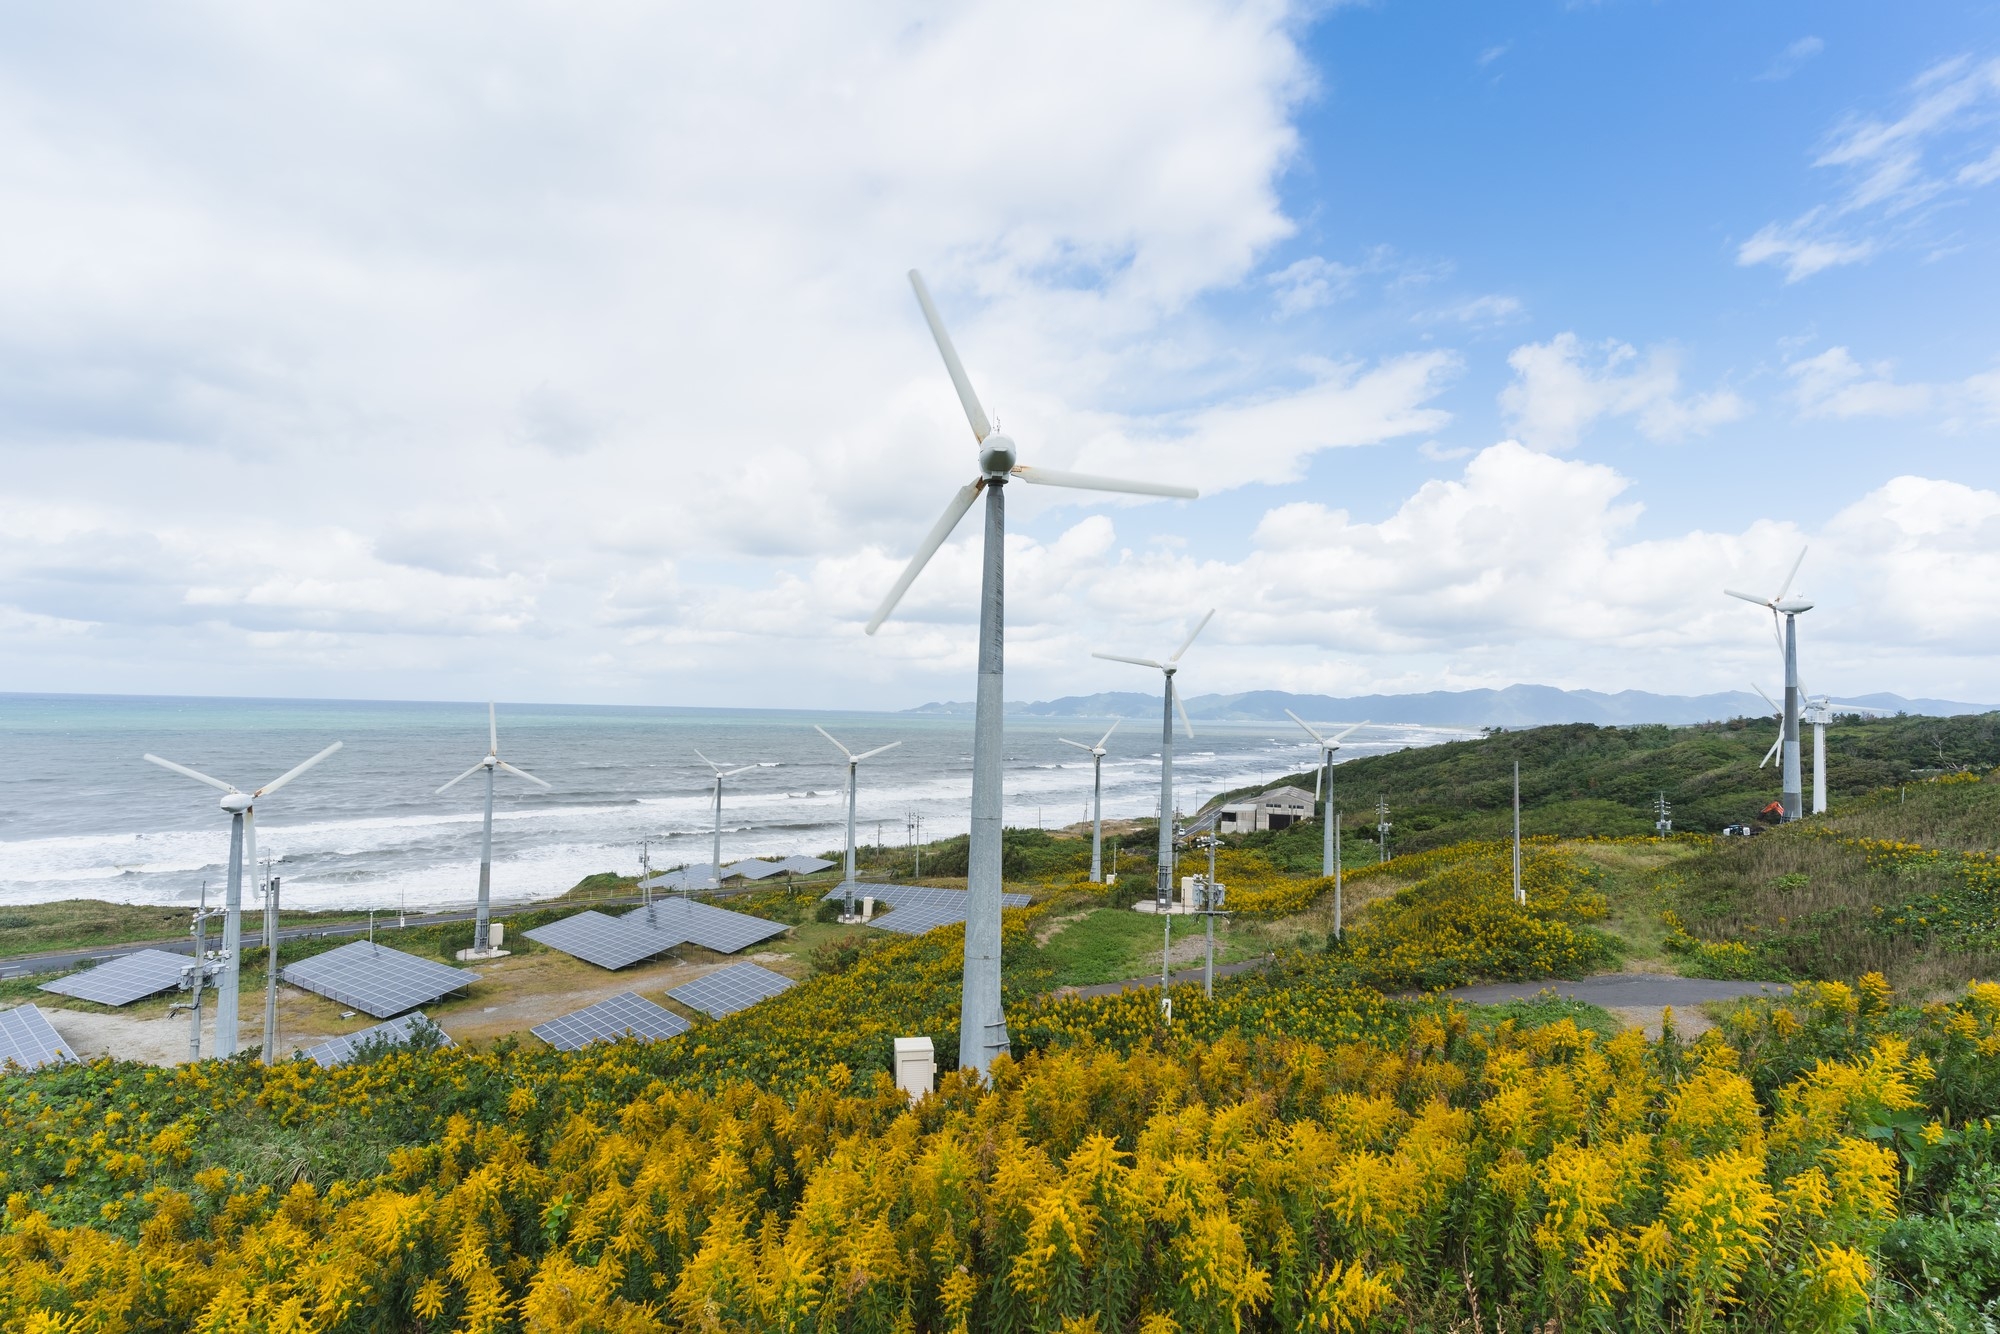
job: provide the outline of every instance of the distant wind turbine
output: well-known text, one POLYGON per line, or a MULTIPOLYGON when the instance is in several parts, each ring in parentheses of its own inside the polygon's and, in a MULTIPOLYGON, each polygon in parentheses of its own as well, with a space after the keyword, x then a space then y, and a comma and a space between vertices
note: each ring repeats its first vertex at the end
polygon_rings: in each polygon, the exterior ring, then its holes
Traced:
MULTIPOLYGON (((254 878, 256 865, 254 804, 283 787, 342 748, 344 743, 338 741, 251 793, 245 794, 233 785, 147 752, 143 757, 147 761, 223 791, 219 807, 232 815, 232 832, 224 913, 223 972, 217 998, 216 1021, 217 1054, 225 1058, 235 1055, 239 1040, 239 999, 242 889, 245 864, 250 867, 254 878)), ((273 1042, 263 1043, 262 1061, 268 1065, 274 1062, 273 1042)))
POLYGON ((478 886, 474 942, 470 957, 484 957, 491 954, 490 929, 492 838, 495 780, 495 771, 503 771, 550 791, 550 784, 500 759, 498 753, 496 706, 489 701, 489 753, 476 764, 438 789, 435 795, 441 795, 465 779, 483 770, 485 777, 483 837, 478 886))
POLYGON ((815 730, 842 752, 847 762, 847 785, 848 789, 845 872, 843 883, 850 917, 852 913, 852 899, 856 882, 856 812, 858 763, 900 745, 899 740, 856 755, 823 728, 815 724, 815 730))
POLYGON ((1323 735, 1288 708, 1286 713, 1313 738, 1320 748, 1321 761, 1315 775, 1316 800, 1324 792, 1323 835, 1323 877, 1333 877, 1336 862, 1334 824, 1334 798, 1332 788, 1333 757, 1340 747, 1339 743, 1359 728, 1367 725, 1366 721, 1349 726, 1332 737, 1323 735))
POLYGON ((1177 709, 1190 739, 1194 737, 1194 729, 1176 692, 1174 679, 1178 662, 1216 613, 1213 607, 1203 616, 1177 650, 1164 661, 1098 652, 1093 657, 1157 669, 1163 673, 1162 767, 1156 901, 1164 911, 1172 899, 1173 839, 1173 721, 1177 709))
POLYGON ((985 492, 985 519, 968 867, 968 893, 960 1035, 960 1065, 986 1073, 994 1058, 1008 1050, 1009 1042, 1001 999, 1002 767, 1004 640, 1004 487, 1011 479, 1042 485, 1191 499, 1199 493, 1189 488, 1032 468, 1016 462, 1014 442, 995 428, 978 399, 920 274, 912 269, 909 279, 978 445, 978 475, 955 494, 869 622, 866 633, 875 634, 978 497, 985 492))
POLYGON ((1103 884, 1102 855, 1101 762, 1106 753, 1105 744, 1119 724, 1115 721, 1095 746, 1059 738, 1062 743, 1087 751, 1093 758, 1093 832, 1090 883, 1103 884))
POLYGON ((759 766, 752 764, 725 770, 696 748, 695 753, 714 770, 713 810, 714 814, 711 868, 717 887, 721 884, 722 861, 721 852, 723 779, 753 770, 759 766))
POLYGON ((1796 617, 1814 606, 1809 600, 1786 597, 1808 550, 1803 548, 1776 593, 1766 598, 1732 589, 1722 590, 1728 595, 1766 608, 1772 613, 1774 633, 1778 638, 1785 666, 1785 683, 1781 738, 1782 770, 1782 803, 1785 821, 1798 820, 1803 813, 1799 744, 1799 710, 1800 694, 1797 664, 1796 617))

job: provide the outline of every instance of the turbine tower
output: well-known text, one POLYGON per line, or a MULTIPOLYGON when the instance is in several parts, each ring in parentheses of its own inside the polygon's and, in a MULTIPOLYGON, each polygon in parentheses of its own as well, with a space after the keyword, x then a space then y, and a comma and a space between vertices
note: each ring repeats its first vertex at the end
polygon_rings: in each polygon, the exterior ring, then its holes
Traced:
POLYGON ((1176 692, 1174 679, 1179 660, 1213 617, 1215 610, 1211 608, 1201 619, 1176 651, 1164 661, 1097 652, 1094 657, 1157 669, 1163 672, 1162 770, 1156 900, 1163 913, 1172 901, 1173 839, 1174 817, 1173 792, 1173 718, 1178 709, 1190 740, 1194 735, 1192 725, 1176 692))
POLYGON ((869 622, 866 631, 874 635, 979 495, 986 494, 968 875, 968 893, 959 1064, 986 1073, 993 1059, 1009 1049, 1000 988, 1004 625, 1004 487, 1012 478, 1035 484, 1189 499, 1199 494, 1191 488, 1054 471, 1017 464, 1014 441, 994 428, 978 399, 920 274, 912 269, 909 279, 974 435, 978 450, 978 476, 955 494, 869 622))
POLYGON ((856 878, 856 822, 857 774, 859 762, 899 746, 900 740, 857 755, 849 750, 822 727, 815 724, 815 730, 842 752, 847 761, 848 787, 845 874, 842 888, 846 891, 848 915, 852 916, 852 900, 856 878))
POLYGON ((491 957, 490 922, 492 840, 495 771, 503 771, 528 781, 546 790, 552 790, 550 784, 501 760, 498 753, 496 706, 489 701, 489 753, 476 764, 438 789, 435 795, 440 795, 482 769, 485 773, 484 821, 473 949, 465 958, 491 957))
MULTIPOLYGON (((225 1058, 235 1055, 239 1039, 239 998, 242 888, 245 864, 256 870, 254 803, 278 790, 342 748, 344 743, 337 741, 309 759, 247 795, 233 785, 147 752, 143 757, 147 761, 223 791, 219 806, 233 818, 224 915, 222 980, 218 989, 216 1015, 216 1054, 225 1058)), ((264 1043, 263 1062, 270 1065, 275 1059, 269 1042, 264 1043)))
POLYGON ((1360 727, 1367 725, 1366 721, 1349 726, 1336 735, 1328 738, 1287 708, 1286 713, 1314 739, 1321 751, 1321 763, 1315 774, 1317 798, 1324 794, 1323 835, 1323 877, 1333 877, 1336 863, 1334 824, 1334 799, 1331 779, 1334 753, 1340 748, 1339 743, 1360 727))
POLYGON ((725 770, 696 748, 695 753, 714 770, 712 857, 710 870, 716 886, 720 887, 722 863, 721 855, 723 779, 753 770, 758 766, 753 764, 725 770))
POLYGON ((1782 801, 1785 821, 1801 819, 1803 811, 1799 745, 1799 711, 1800 695, 1797 666, 1796 617, 1813 606, 1811 602, 1798 598, 1786 599, 1807 550, 1803 548, 1776 593, 1767 598, 1731 589, 1723 590, 1728 595, 1770 609, 1785 663, 1785 689, 1782 724, 1782 801))
POLYGON ((1119 723, 1115 721, 1095 746, 1059 738, 1062 743, 1087 751, 1093 758, 1093 832, 1090 883, 1103 884, 1102 856, 1101 762, 1106 753, 1105 745, 1119 723))

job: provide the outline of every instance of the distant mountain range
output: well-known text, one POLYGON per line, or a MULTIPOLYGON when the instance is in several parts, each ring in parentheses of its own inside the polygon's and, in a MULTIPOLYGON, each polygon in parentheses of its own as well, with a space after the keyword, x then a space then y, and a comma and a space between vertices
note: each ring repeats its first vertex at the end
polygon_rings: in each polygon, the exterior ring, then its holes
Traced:
MULTIPOLYGON (((1640 691, 1610 693, 1516 684, 1507 688, 1337 697, 1266 691, 1193 696, 1183 701, 1192 718, 1222 721, 1286 721, 1286 708, 1310 720, 1424 724, 1451 727, 1523 727, 1576 722, 1612 725, 1648 723, 1683 724, 1769 714, 1772 709, 1754 692, 1727 692, 1695 696, 1663 695, 1640 691)), ((1028 717, 1154 718, 1160 711, 1159 695, 1119 691, 1030 703, 1010 701, 1005 708, 1010 715, 1028 717)), ((1993 706, 1932 699, 1908 699, 1888 692, 1841 698, 1835 702, 1905 713, 1942 716, 1988 712, 1993 706)), ((938 702, 903 711, 912 714, 971 715, 974 706, 968 702, 938 702)))

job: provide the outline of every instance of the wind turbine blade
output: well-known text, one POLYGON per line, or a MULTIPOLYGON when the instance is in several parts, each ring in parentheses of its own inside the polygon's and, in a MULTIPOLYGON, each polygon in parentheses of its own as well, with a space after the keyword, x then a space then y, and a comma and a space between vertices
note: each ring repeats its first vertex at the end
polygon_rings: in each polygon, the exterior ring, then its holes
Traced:
POLYGON ((343 748, 344 742, 337 741, 258 790, 252 796, 260 797, 276 791, 333 754, 343 748))
POLYGON ((982 478, 960 489, 953 497, 867 625, 866 634, 875 634, 904 596, 911 585, 969 509, 986 482, 982 478))
POLYGON ((1060 742, 1088 752, 1092 752, 1093 748, 1086 744, 1059 737, 1060 742))
POLYGON ((1753 683, 1753 688, 1765 701, 1770 706, 1774 713, 1778 713, 1782 711, 1777 704, 1760 686, 1753 683))
POLYGON ((1724 588, 1725 594, 1761 606, 1769 606, 1774 599, 1756 596, 1752 594, 1732 589, 1724 588))
POLYGON ((982 443, 994 430, 972 387, 920 272, 912 268, 909 277, 919 303, 961 402, 976 440, 982 443))
POLYGON ((1190 740, 1194 739, 1195 733, 1190 719, 1180 694, 1176 690, 1175 695, 1175 705, 1181 716, 1187 736, 1190 740))
POLYGON ((734 776, 747 772, 751 772, 759 767, 756 763, 724 771, 718 771, 718 778, 734 776))
POLYGON ((1197 489, 1160 483, 1136 481, 1017 465, 1011 469, 1011 474, 1030 484, 1173 498, 1194 499, 1200 497, 1197 489))
POLYGON ((1166 664, 1150 659, 1144 659, 1100 652, 1093 652, 1091 656, 1101 659, 1121 662, 1164 670, 1166 664))
POLYGON ((1774 741, 1758 767, 1761 769, 1771 763, 1782 745, 1783 735, 1781 730, 1778 738, 1774 741))
POLYGON ((1322 789, 1321 785, 1326 765, 1323 762, 1315 767, 1315 782, 1314 801, 1316 806, 1320 800, 1322 789))
POLYGON ((854 761, 857 757, 822 727, 815 724, 815 730, 837 747, 849 761, 854 761))
POLYGON ((1770 600, 1774 603, 1783 599, 1790 588, 1809 548, 1803 547, 1800 552, 1779 590, 1770 600))
POLYGON ((714 770, 719 774, 722 767, 718 765, 697 748, 694 748, 697 755, 714 770))
POLYGON ((159 766, 178 773, 228 793, 239 792, 237 788, 230 784, 150 753, 145 753, 142 758, 159 766))
POLYGON ((1351 725, 1333 737, 1331 741, 1338 743, 1360 728, 1368 725, 1367 719, 1361 722, 1351 725))
POLYGON ((856 761, 864 760, 899 746, 902 742, 895 741, 852 757, 856 761))
POLYGON ((1319 732, 1288 708, 1283 711, 1312 736, 1314 740, 1322 745, 1326 745, 1326 739, 1319 732))
POLYGON ((434 795, 441 795, 446 791, 460 782, 478 772, 485 767, 485 761, 483 760, 460 775, 451 780, 439 788, 434 795))
POLYGON ((489 701, 489 725, 490 753, 497 756, 497 718, 495 705, 489 701))
POLYGON ((1111 726, 1093 749, 1094 750, 1101 750, 1110 737, 1115 731, 1121 720, 1115 720, 1111 726))
POLYGON ((1171 656, 1167 661, 1171 663, 1176 663, 1192 644, 1213 617, 1216 609, 1211 608, 1189 634, 1184 642, 1171 656))
POLYGON ((497 767, 515 776, 536 784, 546 790, 552 790, 552 786, 547 782, 503 761, 498 761, 497 767))

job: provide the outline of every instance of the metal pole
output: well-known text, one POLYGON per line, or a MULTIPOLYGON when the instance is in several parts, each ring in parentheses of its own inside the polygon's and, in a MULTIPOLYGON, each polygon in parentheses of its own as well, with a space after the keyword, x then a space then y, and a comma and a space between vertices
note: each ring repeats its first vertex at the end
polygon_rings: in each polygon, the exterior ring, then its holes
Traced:
POLYGON ((265 910, 267 950, 267 978, 264 1021, 264 1035, 261 1057, 263 1065, 269 1066, 275 1063, 278 1040, 277 1002, 279 969, 278 948, 278 935, 280 878, 272 877, 268 880, 265 910))
POLYGON ((1332 751, 1323 752, 1323 765, 1325 773, 1324 790, 1323 837, 1323 877, 1335 875, 1335 845, 1333 829, 1334 817, 1334 798, 1332 784, 1332 751))
POLYGON ((1513 765, 1513 828, 1512 877, 1514 898, 1517 904, 1525 905, 1525 894, 1522 882, 1519 773, 1518 759, 1513 765))
POLYGON ((845 915, 851 918, 854 914, 853 909, 854 890, 856 879, 856 844, 857 764, 850 758, 849 769, 845 877, 843 882, 845 915))
POLYGON ((218 1055, 225 1058, 235 1055, 238 1035, 238 998, 242 889, 246 824, 249 814, 248 810, 235 814, 232 823, 231 849, 226 892, 222 949, 224 954, 221 986, 218 992, 215 1047, 218 1055))
POLYGON ((1158 839, 1158 857, 1156 891, 1156 904, 1164 913, 1172 904, 1173 836, 1173 776, 1174 670, 1168 667, 1164 672, 1163 711, 1162 768, 1158 839))
POLYGON ((1004 623, 1004 477, 987 478, 978 679, 975 709, 974 760, 968 856, 968 892, 960 1039, 960 1065, 987 1074, 994 1059, 1010 1047, 1001 997, 1001 902, 1002 886, 1004 623))
POLYGON ((1813 814, 1824 813, 1827 808, 1826 783, 1825 730, 1823 722, 1815 721, 1813 725, 1814 753, 1814 789, 1813 814))
POLYGON ((711 868, 717 887, 721 882, 721 856, 722 778, 718 772, 714 781, 714 815, 711 868))
POLYGON ((1101 772, 1102 752, 1093 755, 1093 832, 1091 870, 1090 875, 1091 883, 1103 884, 1102 853, 1101 772))
POLYGON ((1803 813, 1799 735, 1799 695, 1796 652, 1796 617, 1788 613, 1785 618, 1785 684, 1782 741, 1783 784, 1782 801, 1785 821, 1800 819, 1803 813))
POLYGON ((482 852, 479 874, 473 949, 475 953, 484 953, 489 949, 490 923, 491 852, 495 777, 495 766, 488 764, 485 772, 486 784, 482 852))
POLYGON ((191 1028, 189 1044, 189 1060, 196 1061, 200 1060, 201 1016, 202 994, 207 969, 206 954, 206 923, 208 916, 206 905, 207 883, 204 879, 199 905, 192 930, 195 940, 195 967, 191 987, 191 1028))
POLYGON ((1379 862, 1386 862, 1388 858, 1386 846, 1388 833, 1390 826, 1387 815, 1386 795, 1380 795, 1378 799, 1378 824, 1377 829, 1380 846, 1379 857, 1379 862))
POLYGON ((1216 847, 1216 839, 1212 833, 1207 839, 1208 847, 1208 874, 1203 907, 1206 911, 1206 944, 1204 978, 1204 995, 1212 998, 1214 970, 1214 936, 1213 932, 1215 905, 1214 898, 1216 847))
POLYGON ((1334 830, 1334 856, 1335 899, 1334 908, 1335 923, 1334 930, 1336 939, 1343 939, 1343 920, 1340 812, 1336 811, 1333 816, 1334 830))

